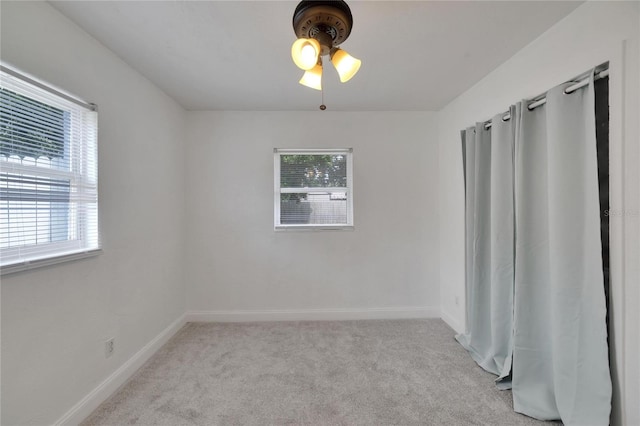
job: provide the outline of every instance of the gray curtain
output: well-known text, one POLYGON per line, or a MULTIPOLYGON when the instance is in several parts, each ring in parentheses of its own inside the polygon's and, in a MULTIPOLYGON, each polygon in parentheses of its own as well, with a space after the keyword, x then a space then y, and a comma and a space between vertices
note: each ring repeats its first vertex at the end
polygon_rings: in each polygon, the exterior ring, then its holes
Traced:
POLYGON ((491 132, 478 125, 463 132, 466 195, 467 269, 467 332, 456 337, 481 367, 501 377, 504 387, 508 387, 510 371, 515 411, 540 419, 561 419, 566 425, 605 425, 609 422, 611 390, 606 329, 606 315, 600 230, 593 76, 589 85, 570 94, 563 93, 568 83, 549 90, 546 105, 529 111, 527 102, 521 102, 511 108, 511 119, 507 124, 498 116, 493 118, 491 132))
POLYGON ((604 286, 600 227, 593 76, 589 85, 571 94, 563 93, 568 83, 548 91, 546 105, 531 111, 522 106, 518 109, 519 126, 516 140, 515 183, 516 215, 516 255, 513 378, 514 410, 541 419, 561 418, 566 425, 605 425, 609 423, 611 388, 608 356, 604 286))
POLYGON ((466 270, 467 292, 466 296, 468 317, 466 333, 456 336, 457 340, 468 350, 475 361, 484 369, 498 376, 500 388, 509 388, 508 378, 511 366, 514 269, 514 228, 513 161, 515 128, 512 121, 503 121, 499 115, 493 118, 494 125, 488 130, 482 122, 463 132, 466 196, 466 252, 467 266, 466 270))

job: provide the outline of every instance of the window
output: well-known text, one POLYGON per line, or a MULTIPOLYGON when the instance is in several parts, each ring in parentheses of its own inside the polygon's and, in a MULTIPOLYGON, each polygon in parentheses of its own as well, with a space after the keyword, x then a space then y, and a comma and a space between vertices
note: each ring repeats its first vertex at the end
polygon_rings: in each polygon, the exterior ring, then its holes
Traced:
POLYGON ((275 229, 349 229, 353 227, 352 149, 302 150, 274 149, 275 185, 274 200, 275 229))
POLYGON ((0 247, 2 274, 93 254, 99 250, 97 195, 97 114, 92 107, 3 66, 0 71, 0 247))

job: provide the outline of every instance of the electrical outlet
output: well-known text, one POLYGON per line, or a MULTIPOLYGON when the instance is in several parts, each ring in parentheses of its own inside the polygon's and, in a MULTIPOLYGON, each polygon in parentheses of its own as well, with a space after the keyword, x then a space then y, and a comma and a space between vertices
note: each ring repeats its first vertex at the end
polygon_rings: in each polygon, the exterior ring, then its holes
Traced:
POLYGON ((113 353, 115 348, 114 343, 115 338, 111 338, 105 342, 105 358, 109 358, 113 353))

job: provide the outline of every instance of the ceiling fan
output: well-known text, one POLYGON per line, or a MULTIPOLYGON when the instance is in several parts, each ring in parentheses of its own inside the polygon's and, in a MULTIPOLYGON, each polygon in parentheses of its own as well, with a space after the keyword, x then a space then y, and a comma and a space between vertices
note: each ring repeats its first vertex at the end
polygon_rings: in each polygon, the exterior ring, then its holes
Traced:
POLYGON ((294 63, 305 72, 299 83, 305 86, 318 90, 322 90, 322 56, 329 56, 331 62, 337 71, 341 82, 345 82, 351 79, 358 71, 361 65, 361 61, 355 58, 339 47, 350 35, 353 24, 353 19, 349 6, 343 0, 304 0, 297 5, 293 17, 293 29, 298 38, 292 45, 291 52, 294 63))

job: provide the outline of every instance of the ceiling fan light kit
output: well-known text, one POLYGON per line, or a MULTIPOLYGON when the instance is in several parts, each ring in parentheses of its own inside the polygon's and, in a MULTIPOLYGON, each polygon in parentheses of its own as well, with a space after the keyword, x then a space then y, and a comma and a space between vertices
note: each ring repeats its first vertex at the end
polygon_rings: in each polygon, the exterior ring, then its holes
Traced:
POLYGON ((322 64, 318 63, 311 69, 306 71, 301 79, 299 83, 303 85, 317 90, 321 90, 322 64))
POLYGON ((314 39, 299 38, 293 43, 291 51, 293 61, 301 70, 309 70, 313 68, 317 65, 319 55, 321 51, 321 47, 318 41, 314 39))
POLYGON ((291 51, 293 61, 299 68, 306 71, 299 83, 317 90, 322 90, 321 80, 322 76, 322 56, 330 56, 331 61, 338 73, 341 82, 345 82, 351 79, 358 71, 361 65, 361 61, 355 58, 339 47, 350 35, 353 24, 353 20, 349 6, 343 0, 304 0, 297 5, 293 18, 293 29, 298 38, 293 44, 291 51))
POLYGON ((339 48, 333 48, 330 54, 331 61, 338 73, 341 81, 343 83, 350 80, 358 71, 361 65, 361 60, 357 59, 350 55, 345 51, 339 48))

